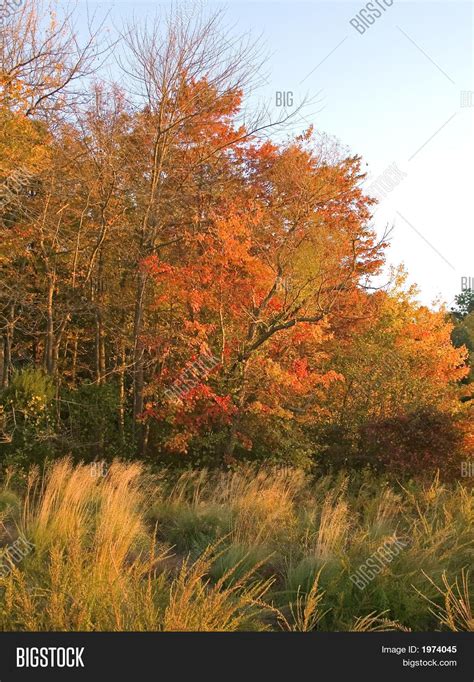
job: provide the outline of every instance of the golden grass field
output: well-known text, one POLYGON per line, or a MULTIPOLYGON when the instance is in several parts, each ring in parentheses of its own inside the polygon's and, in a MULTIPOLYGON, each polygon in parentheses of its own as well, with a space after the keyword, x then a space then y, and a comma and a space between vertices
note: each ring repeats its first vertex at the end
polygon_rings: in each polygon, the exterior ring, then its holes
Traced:
POLYGON ((474 630, 472 595, 474 591, 469 568, 474 562, 473 493, 459 483, 444 485, 436 479, 428 483, 387 481, 366 472, 314 478, 300 470, 240 468, 233 472, 190 471, 179 475, 166 471, 151 473, 138 463, 115 462, 98 478, 92 465, 75 465, 67 458, 49 465, 43 473, 33 469, 25 479, 12 469, 3 480, 0 495, 0 515, 3 570, 0 579, 0 630, 139 631, 331 630, 335 631, 406 630, 474 630), (403 538, 404 549, 361 590, 348 577, 385 542, 403 538), (6 549, 19 535, 35 546, 21 561, 13 560, 6 549))

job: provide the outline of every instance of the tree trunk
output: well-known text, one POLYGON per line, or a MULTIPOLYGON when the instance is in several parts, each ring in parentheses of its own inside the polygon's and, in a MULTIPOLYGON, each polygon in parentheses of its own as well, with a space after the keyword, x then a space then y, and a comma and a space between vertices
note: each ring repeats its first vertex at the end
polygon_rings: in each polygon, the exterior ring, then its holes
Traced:
POLYGON ((3 335, 0 341, 0 387, 4 387, 5 365, 5 340, 3 335))
POLYGON ((74 337, 73 349, 72 356, 71 379, 73 386, 76 382, 77 368, 78 343, 78 334, 76 333, 74 337))
POLYGON ((12 347, 14 331, 14 305, 11 305, 9 313, 9 319, 3 337, 3 358, 2 365, 3 363, 2 380, 2 388, 8 387, 12 368, 12 347))
POLYGON ((101 311, 97 308, 96 315, 96 333, 95 344, 96 366, 96 379, 99 384, 104 381, 106 371, 105 364, 106 366, 105 353, 105 342, 102 316, 101 311))
POLYGON ((135 306, 134 323, 134 329, 133 333, 134 339, 133 368, 133 373, 134 379, 133 383, 134 389, 134 418, 138 417, 143 412, 143 396, 144 374, 143 361, 144 363, 144 349, 141 337, 142 333, 144 300, 146 281, 144 274, 140 272, 138 276, 135 306))
POLYGON ((95 303, 95 319, 96 333, 95 344, 96 366, 96 379, 98 384, 104 383, 106 372, 106 360, 105 337, 103 314, 103 294, 104 290, 103 279, 103 253, 101 248, 99 255, 95 303))
POLYGON ((44 369, 49 374, 53 373, 54 338, 54 312, 53 308, 54 294, 54 279, 50 277, 48 285, 46 314, 47 318, 47 327, 44 354, 44 369))
POLYGON ((237 436, 242 416, 242 411, 245 405, 246 397, 246 374, 247 362, 245 361, 237 368, 240 374, 237 402, 237 412, 232 422, 224 455, 224 460, 226 464, 230 464, 234 462, 234 454, 237 443, 237 436))
POLYGON ((133 359, 133 402, 134 432, 138 439, 138 454, 143 456, 145 445, 145 436, 143 426, 137 421, 138 417, 142 414, 144 405, 143 397, 144 383, 144 347, 142 338, 144 299, 146 284, 146 276, 140 271, 137 277, 137 284, 134 319, 134 329, 133 334, 134 338, 133 359))
POLYGON ((124 443, 125 429, 125 377, 126 355, 125 348, 122 344, 120 355, 119 382, 119 427, 122 444, 124 443))

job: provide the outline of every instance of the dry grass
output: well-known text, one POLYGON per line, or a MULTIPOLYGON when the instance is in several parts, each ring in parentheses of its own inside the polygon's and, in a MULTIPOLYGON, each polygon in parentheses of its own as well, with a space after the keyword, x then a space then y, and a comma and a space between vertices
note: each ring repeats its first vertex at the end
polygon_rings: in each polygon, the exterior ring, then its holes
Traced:
POLYGON ((126 465, 116 462, 111 466, 107 478, 99 479, 93 477, 89 466, 75 466, 66 458, 49 468, 43 480, 31 479, 18 529, 35 547, 34 552, 20 563, 4 581, 7 624, 27 629, 80 630, 108 629, 113 630, 131 629, 145 623, 151 628, 157 617, 149 577, 158 559, 152 539, 144 524, 145 489, 139 465, 126 465))
POLYGON ((465 567, 473 562, 473 497, 462 485, 444 486, 437 480, 429 485, 384 483, 367 477, 356 482, 346 475, 312 480, 299 470, 243 468, 231 473, 186 472, 171 486, 165 473, 150 475, 140 464, 113 462, 104 478, 93 477, 91 468, 65 459, 50 465, 42 476, 33 469, 24 488, 13 490, 11 475, 0 492, 0 536, 4 545, 21 533, 35 548, 19 562, 8 561, 8 571, 0 573, 0 630, 192 630, 281 629, 306 631, 316 629, 368 631, 392 629, 473 629, 472 584, 465 567), (348 578, 388 537, 409 537, 409 544, 360 592, 348 578))
POLYGON ((386 617, 386 611, 379 614, 373 612, 365 616, 356 618, 352 630, 354 632, 370 632, 393 631, 409 631, 409 628, 405 628, 396 621, 391 620, 386 617))
POLYGON ((294 604, 290 604, 289 610, 291 617, 290 621, 280 611, 280 619, 282 623, 283 629, 291 631, 309 632, 317 629, 319 623, 323 618, 325 614, 321 609, 321 604, 324 598, 324 591, 321 590, 319 585, 321 569, 315 577, 311 586, 307 593, 302 593, 301 589, 298 589, 296 599, 294 604))
POLYGON ((315 552, 317 557, 323 562, 330 558, 337 552, 342 552, 350 529, 349 512, 348 505, 344 497, 347 486, 347 479, 345 479, 340 488, 329 492, 323 502, 317 531, 315 552))
POLYGON ((227 570, 215 584, 210 585, 208 576, 215 557, 214 548, 210 547, 193 563, 185 561, 170 586, 169 602, 165 610, 162 623, 163 629, 167 631, 233 631, 247 627, 252 629, 253 617, 261 604, 263 598, 273 583, 271 578, 264 581, 255 579, 258 564, 236 578, 237 565, 227 570))
POLYGON ((428 575, 427 578, 441 596, 443 600, 441 604, 435 602, 427 597, 426 598, 431 605, 431 611, 438 619, 441 624, 452 631, 474 631, 474 619, 473 606, 471 603, 470 591, 469 572, 463 569, 460 577, 455 578, 454 583, 450 583, 445 571, 443 573, 441 579, 443 587, 439 587, 428 575))

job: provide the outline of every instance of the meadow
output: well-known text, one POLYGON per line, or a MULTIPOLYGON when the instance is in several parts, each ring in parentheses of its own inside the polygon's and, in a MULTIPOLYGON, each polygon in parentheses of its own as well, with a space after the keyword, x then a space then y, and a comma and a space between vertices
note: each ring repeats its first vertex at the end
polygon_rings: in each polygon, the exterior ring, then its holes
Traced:
POLYGON ((117 461, 101 468, 65 458, 24 475, 11 468, 5 473, 0 492, 1 528, 0 629, 36 631, 231 631, 240 630, 275 631, 474 630, 472 574, 474 550, 472 491, 459 483, 441 483, 437 477, 430 481, 398 481, 362 471, 315 476, 296 468, 241 466, 231 471, 188 470, 182 473, 165 469, 151 472, 141 464, 117 461), (383 563, 362 589, 350 578, 384 543, 400 540, 402 550, 383 563), (18 537, 25 538, 32 549, 18 561, 7 550, 18 537))

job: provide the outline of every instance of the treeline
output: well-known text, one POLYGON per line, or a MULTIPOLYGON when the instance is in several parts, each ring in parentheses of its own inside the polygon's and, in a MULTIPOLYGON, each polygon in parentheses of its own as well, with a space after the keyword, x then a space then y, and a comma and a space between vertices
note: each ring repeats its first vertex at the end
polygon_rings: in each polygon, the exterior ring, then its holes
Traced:
POLYGON ((249 116, 244 99, 260 73, 258 46, 229 36, 220 17, 172 12, 144 28, 128 26, 117 43, 105 48, 100 29, 80 44, 71 14, 59 19, 38 2, 25 2, 4 24, 0 52, 0 430, 2 462, 29 462, 67 453, 81 459, 137 456, 151 461, 215 465, 243 459, 272 459, 301 464, 371 463, 410 472, 439 467, 449 472, 472 447, 469 416, 469 370, 465 331, 451 343, 452 324, 471 330, 460 307, 456 318, 417 304, 415 289, 406 289, 404 272, 394 272, 390 284, 380 290, 371 285, 383 266, 388 235, 378 240, 370 221, 374 199, 364 193, 360 157, 349 156, 335 143, 311 129, 277 143, 269 135, 292 124, 291 115, 273 121, 265 108, 249 116), (102 75, 109 64, 117 82, 102 75))

